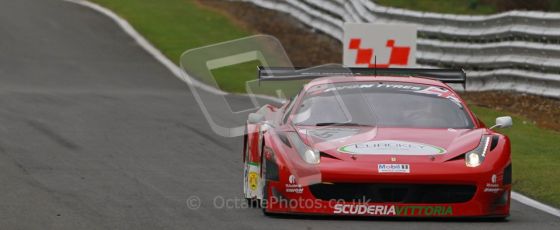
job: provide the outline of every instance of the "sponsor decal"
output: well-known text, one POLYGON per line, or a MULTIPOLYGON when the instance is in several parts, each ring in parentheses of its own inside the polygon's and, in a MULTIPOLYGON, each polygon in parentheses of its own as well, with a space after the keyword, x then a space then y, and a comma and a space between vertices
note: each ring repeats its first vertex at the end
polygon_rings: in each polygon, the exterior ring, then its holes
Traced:
POLYGON ((496 184, 487 184, 485 190, 484 188, 484 192, 494 193, 498 193, 498 192, 502 191, 502 188, 498 187, 500 186, 496 184))
POLYGON ((409 164, 378 164, 378 172, 381 173, 410 173, 410 168, 409 164))
POLYGON ((258 185, 258 174, 255 172, 249 172, 248 177, 249 184, 249 188, 254 191, 257 189, 258 185))
POLYGON ((290 175, 288 179, 289 184, 285 184, 285 191, 288 193, 293 193, 300 194, 302 193, 304 189, 302 185, 298 184, 294 175, 290 175))
POLYGON ((503 190, 499 184, 496 182, 498 182, 498 178, 496 174, 493 174, 490 179, 490 182, 492 183, 487 183, 485 187, 484 192, 495 193, 501 192, 503 190))
POLYGON ((348 214, 363 215, 386 216, 449 216, 453 215, 453 208, 450 206, 406 206, 384 205, 380 205, 340 204, 336 204, 334 207, 334 214, 348 214))
POLYGON ((294 175, 290 175, 289 178, 289 183, 291 184, 295 184, 296 180, 295 181, 295 176, 294 175))
POLYGON ((350 89, 354 89, 361 88, 359 89, 371 88, 375 86, 375 84, 356 84, 354 85, 349 85, 334 87, 328 88, 323 91, 324 92, 336 91, 341 90, 350 89))
POLYGON ((442 154, 446 152, 446 150, 440 147, 430 145, 421 143, 409 142, 405 141, 385 140, 379 141, 370 141, 362 143, 357 144, 353 144, 341 147, 339 150, 341 152, 353 154, 361 154, 382 155, 386 154, 399 155, 435 155, 442 154))
POLYGON ((387 83, 389 84, 356 84, 333 87, 332 87, 322 90, 321 93, 326 92, 343 90, 350 89, 369 89, 373 88, 392 89, 397 89, 406 90, 417 91, 422 89, 422 88, 418 86, 399 84, 391 84, 387 83))
POLYGON ((388 83, 386 84, 379 84, 375 87, 378 88, 394 89, 411 90, 419 90, 422 88, 418 86, 407 85, 399 84, 392 84, 388 83))

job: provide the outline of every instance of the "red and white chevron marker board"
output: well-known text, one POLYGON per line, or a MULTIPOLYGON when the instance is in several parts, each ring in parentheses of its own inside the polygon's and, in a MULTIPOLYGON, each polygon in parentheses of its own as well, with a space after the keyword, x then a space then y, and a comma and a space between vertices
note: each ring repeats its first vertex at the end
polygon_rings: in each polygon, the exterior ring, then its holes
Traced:
POLYGON ((416 63, 415 53, 416 49, 417 29, 414 25, 384 24, 351 23, 344 24, 343 57, 343 64, 348 67, 363 67, 392 68, 415 67, 416 63), (376 57, 376 64, 373 62, 376 57))

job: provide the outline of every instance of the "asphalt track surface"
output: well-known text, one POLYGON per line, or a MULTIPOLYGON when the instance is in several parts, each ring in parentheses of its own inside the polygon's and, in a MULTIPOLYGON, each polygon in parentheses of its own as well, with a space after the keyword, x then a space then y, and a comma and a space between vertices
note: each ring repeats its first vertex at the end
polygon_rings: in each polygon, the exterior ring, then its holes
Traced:
MULTIPOLYGON (((241 138, 220 138, 210 130, 188 87, 142 49, 107 17, 82 6, 56 0, 0 0, 0 229, 388 229, 560 229, 560 219, 513 201, 511 216, 507 222, 418 220, 386 219, 264 217, 260 210, 242 207, 233 209, 216 207, 213 203, 216 197, 241 200, 241 138), (200 196, 201 208, 194 210, 187 207, 187 199, 192 196, 200 196)), ((231 98, 232 103, 245 103, 241 98, 231 98)))

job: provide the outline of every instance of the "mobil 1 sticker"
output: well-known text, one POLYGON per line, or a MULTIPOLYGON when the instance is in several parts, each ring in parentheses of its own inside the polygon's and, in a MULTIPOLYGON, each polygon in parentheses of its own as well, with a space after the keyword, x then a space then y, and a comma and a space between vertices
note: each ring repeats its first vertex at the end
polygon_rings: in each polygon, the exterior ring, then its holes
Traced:
POLYGON ((409 164, 378 164, 378 172, 381 173, 410 173, 410 168, 409 164))

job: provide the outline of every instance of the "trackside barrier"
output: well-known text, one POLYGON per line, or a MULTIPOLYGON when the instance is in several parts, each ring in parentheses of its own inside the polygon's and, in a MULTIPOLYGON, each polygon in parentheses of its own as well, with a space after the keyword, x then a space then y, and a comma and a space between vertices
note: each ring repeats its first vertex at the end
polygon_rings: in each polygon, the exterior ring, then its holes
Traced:
POLYGON ((253 3, 258 6, 287 13, 308 26, 341 41, 343 36, 343 23, 348 22, 364 22, 410 24, 418 26, 417 63, 422 67, 464 68, 468 76, 467 90, 472 91, 501 90, 509 90, 551 97, 560 98, 560 13, 552 13, 529 11, 513 11, 485 16, 454 15, 414 11, 382 6, 369 0, 240 0, 253 3))

